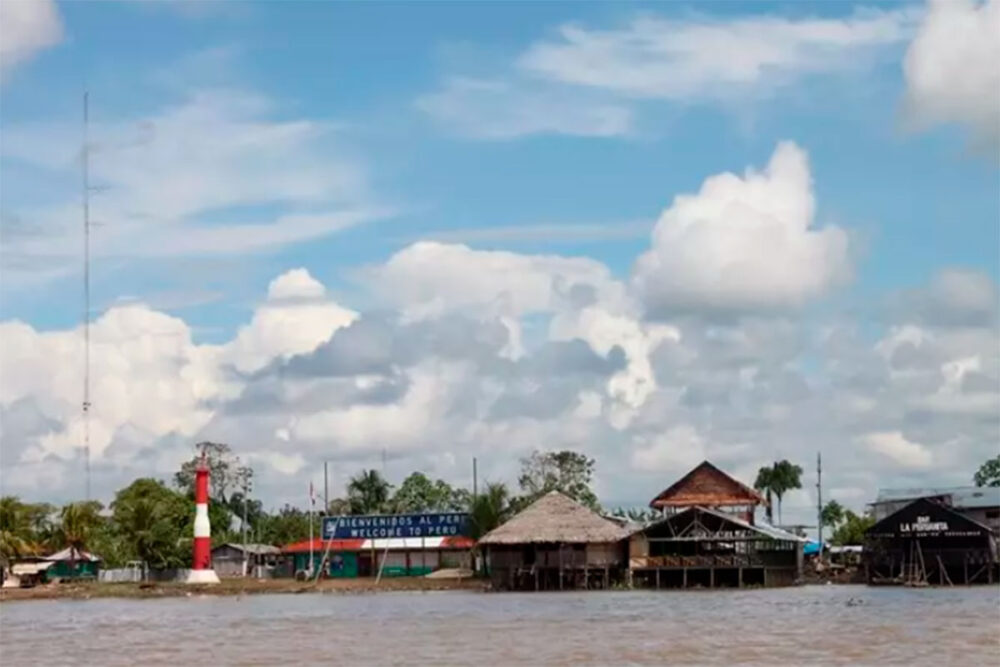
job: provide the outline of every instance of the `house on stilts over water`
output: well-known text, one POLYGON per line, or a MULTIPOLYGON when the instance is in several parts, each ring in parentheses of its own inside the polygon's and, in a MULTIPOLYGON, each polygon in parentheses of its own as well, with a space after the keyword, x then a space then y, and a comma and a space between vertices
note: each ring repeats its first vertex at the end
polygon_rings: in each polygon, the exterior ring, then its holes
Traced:
POLYGON ((863 555, 866 577, 869 584, 899 584, 913 586, 993 583, 1000 580, 1000 563, 997 534, 988 526, 934 498, 918 498, 877 522, 866 533, 863 555))
POLYGON ((792 585, 799 578, 802 566, 804 538, 755 520, 755 508, 767 502, 758 492, 730 476, 706 460, 653 499, 650 506, 661 511, 662 518, 634 532, 629 539, 629 576, 634 587, 657 588, 701 588, 792 585))
POLYGON ((529 590, 606 589, 624 581, 626 572, 627 531, 617 524, 606 519, 557 491, 551 491, 506 522, 481 538, 478 544, 484 551, 493 588, 497 590, 529 590))

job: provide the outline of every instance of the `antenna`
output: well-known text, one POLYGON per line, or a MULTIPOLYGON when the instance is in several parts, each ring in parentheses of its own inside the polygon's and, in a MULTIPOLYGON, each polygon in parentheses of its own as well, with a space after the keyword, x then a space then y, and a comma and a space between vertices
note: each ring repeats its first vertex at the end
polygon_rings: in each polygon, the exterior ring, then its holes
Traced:
POLYGON ((84 360, 83 397, 82 405, 84 428, 84 447, 85 481, 86 488, 85 499, 89 501, 91 497, 90 444, 90 424, 89 413, 91 405, 90 400, 90 244, 90 222, 89 201, 90 195, 89 172, 89 92, 85 91, 83 95, 83 134, 82 157, 82 196, 83 218, 84 254, 83 272, 84 276, 84 309, 83 314, 84 360))

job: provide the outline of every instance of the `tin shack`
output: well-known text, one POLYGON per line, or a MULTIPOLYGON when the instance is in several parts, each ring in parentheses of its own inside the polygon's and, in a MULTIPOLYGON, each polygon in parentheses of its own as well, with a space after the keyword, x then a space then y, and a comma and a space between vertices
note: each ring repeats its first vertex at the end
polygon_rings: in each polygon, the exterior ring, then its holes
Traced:
POLYGON ((483 536, 478 543, 484 552, 492 587, 497 590, 525 590, 606 589, 625 580, 627 531, 616 523, 608 520, 557 491, 553 491, 543 496, 505 523, 483 536))
POLYGON ((377 576, 381 568, 382 577, 403 576, 423 576, 440 569, 449 568, 469 569, 471 549, 475 546, 475 540, 462 536, 406 538, 344 539, 325 540, 317 538, 289 544, 282 549, 282 554, 291 560, 291 573, 298 575, 310 570, 309 559, 311 554, 313 561, 312 571, 323 568, 326 576, 338 578, 370 577, 377 576))
POLYGON ((863 555, 866 577, 869 584, 899 584, 913 586, 991 583, 998 580, 998 554, 997 539, 990 527, 979 522, 939 501, 929 498, 923 498, 913 501, 879 521, 866 532, 863 555))

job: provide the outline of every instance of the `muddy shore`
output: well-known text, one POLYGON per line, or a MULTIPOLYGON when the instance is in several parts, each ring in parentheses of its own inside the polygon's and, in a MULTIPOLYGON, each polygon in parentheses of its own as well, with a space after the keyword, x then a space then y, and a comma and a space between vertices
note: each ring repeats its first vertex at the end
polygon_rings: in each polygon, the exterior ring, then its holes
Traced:
POLYGON ((301 582, 290 579, 223 579, 220 584, 195 586, 178 583, 55 583, 20 589, 0 589, 0 602, 48 599, 88 599, 109 597, 143 599, 200 595, 233 596, 282 593, 287 594, 312 593, 355 594, 394 591, 486 590, 485 581, 476 579, 429 579, 422 577, 394 577, 382 579, 376 587, 373 579, 326 579, 315 582, 301 582))

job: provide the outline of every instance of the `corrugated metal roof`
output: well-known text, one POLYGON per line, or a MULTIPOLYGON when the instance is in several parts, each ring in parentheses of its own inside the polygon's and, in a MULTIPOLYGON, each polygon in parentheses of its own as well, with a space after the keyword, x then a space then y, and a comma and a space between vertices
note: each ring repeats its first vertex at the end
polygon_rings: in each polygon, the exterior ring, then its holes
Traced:
POLYGON ((67 548, 45 557, 45 561, 63 561, 67 562, 74 561, 82 561, 99 562, 100 558, 88 552, 77 550, 71 547, 67 548))
POLYGON ((763 522, 757 522, 751 524, 734 515, 709 508, 699 507, 698 509, 723 519, 737 524, 745 528, 759 532, 773 539, 785 541, 792 541, 804 543, 808 541, 806 538, 784 530, 763 522))
POLYGON ((222 547, 229 547, 241 551, 245 549, 246 553, 258 555, 267 555, 280 553, 281 549, 275 546, 267 544, 250 543, 246 545, 231 542, 221 544, 213 547, 213 551, 222 547))
POLYGON ((875 504, 890 502, 896 502, 928 497, 949 496, 951 505, 956 508, 961 509, 1000 507, 1000 487, 986 487, 962 486, 960 487, 941 487, 937 488, 929 487, 920 488, 880 489, 875 504))

